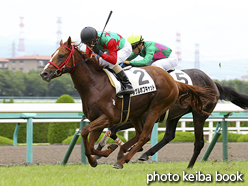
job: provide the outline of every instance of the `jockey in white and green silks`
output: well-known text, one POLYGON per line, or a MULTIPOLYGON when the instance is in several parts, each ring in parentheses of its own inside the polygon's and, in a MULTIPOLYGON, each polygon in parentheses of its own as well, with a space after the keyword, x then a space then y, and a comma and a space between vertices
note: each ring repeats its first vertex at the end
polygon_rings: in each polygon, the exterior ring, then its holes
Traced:
POLYGON ((124 63, 127 64, 138 67, 145 66, 156 66, 162 68, 167 71, 169 71, 174 70, 178 63, 178 57, 174 54, 170 48, 164 45, 155 42, 149 41, 144 41, 144 39, 139 35, 132 34, 132 35, 127 38, 127 41, 131 43, 132 47, 132 53, 124 63), (143 59, 138 61, 132 60, 135 59, 138 55, 142 57, 143 57, 143 59))

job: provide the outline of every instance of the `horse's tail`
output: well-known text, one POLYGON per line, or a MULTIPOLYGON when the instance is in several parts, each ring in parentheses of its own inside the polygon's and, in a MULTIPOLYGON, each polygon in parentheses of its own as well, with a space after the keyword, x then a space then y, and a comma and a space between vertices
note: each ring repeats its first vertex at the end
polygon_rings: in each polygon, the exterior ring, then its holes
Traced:
POLYGON ((230 101, 234 104, 244 109, 248 109, 248 95, 243 94, 239 93, 233 88, 229 86, 222 85, 218 83, 215 82, 216 85, 219 91, 220 95, 219 99, 222 100, 230 101))
POLYGON ((216 93, 214 89, 207 87, 201 87, 189 85, 176 81, 177 84, 179 89, 178 105, 181 107, 186 107, 189 105, 195 110, 205 115, 209 115, 212 114, 205 111, 204 110, 207 103, 207 102, 211 102, 213 103, 217 101, 216 98, 216 93))

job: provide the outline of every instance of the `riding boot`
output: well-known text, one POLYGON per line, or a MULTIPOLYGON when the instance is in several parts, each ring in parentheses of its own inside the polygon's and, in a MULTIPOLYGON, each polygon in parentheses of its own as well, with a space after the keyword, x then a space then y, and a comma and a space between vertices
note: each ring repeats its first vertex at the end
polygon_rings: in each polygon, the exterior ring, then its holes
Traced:
POLYGON ((117 76, 120 80, 122 85, 122 89, 121 91, 117 93, 117 97, 118 96, 126 94, 133 94, 134 92, 134 90, 131 83, 123 70, 121 71, 117 74, 116 74, 117 76))
POLYGON ((111 69, 115 72, 115 73, 120 81, 122 86, 121 85, 122 89, 121 87, 122 90, 121 91, 117 93, 117 97, 118 96, 126 94, 132 94, 134 93, 134 89, 133 89, 132 85, 129 80, 122 68, 122 66, 121 68, 118 64, 116 65, 111 69))

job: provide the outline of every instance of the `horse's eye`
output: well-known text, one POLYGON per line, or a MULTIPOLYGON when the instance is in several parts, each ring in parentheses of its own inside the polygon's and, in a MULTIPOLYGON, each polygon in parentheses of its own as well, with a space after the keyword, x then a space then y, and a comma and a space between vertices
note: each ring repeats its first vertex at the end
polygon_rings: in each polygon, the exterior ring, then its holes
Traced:
POLYGON ((65 55, 59 54, 58 57, 60 59, 62 59, 64 56, 65 55))

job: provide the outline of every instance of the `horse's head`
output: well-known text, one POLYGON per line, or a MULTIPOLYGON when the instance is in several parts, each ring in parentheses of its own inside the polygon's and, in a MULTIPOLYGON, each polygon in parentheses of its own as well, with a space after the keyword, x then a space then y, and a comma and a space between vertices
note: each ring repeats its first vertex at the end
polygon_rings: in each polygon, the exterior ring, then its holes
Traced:
POLYGON ((61 39, 60 46, 52 55, 50 60, 44 68, 40 74, 43 80, 47 81, 48 83, 52 79, 54 78, 62 75, 62 73, 73 69, 75 67, 75 63, 74 52, 75 47, 72 43, 71 41, 71 37, 69 37, 67 41, 63 43, 61 39))

